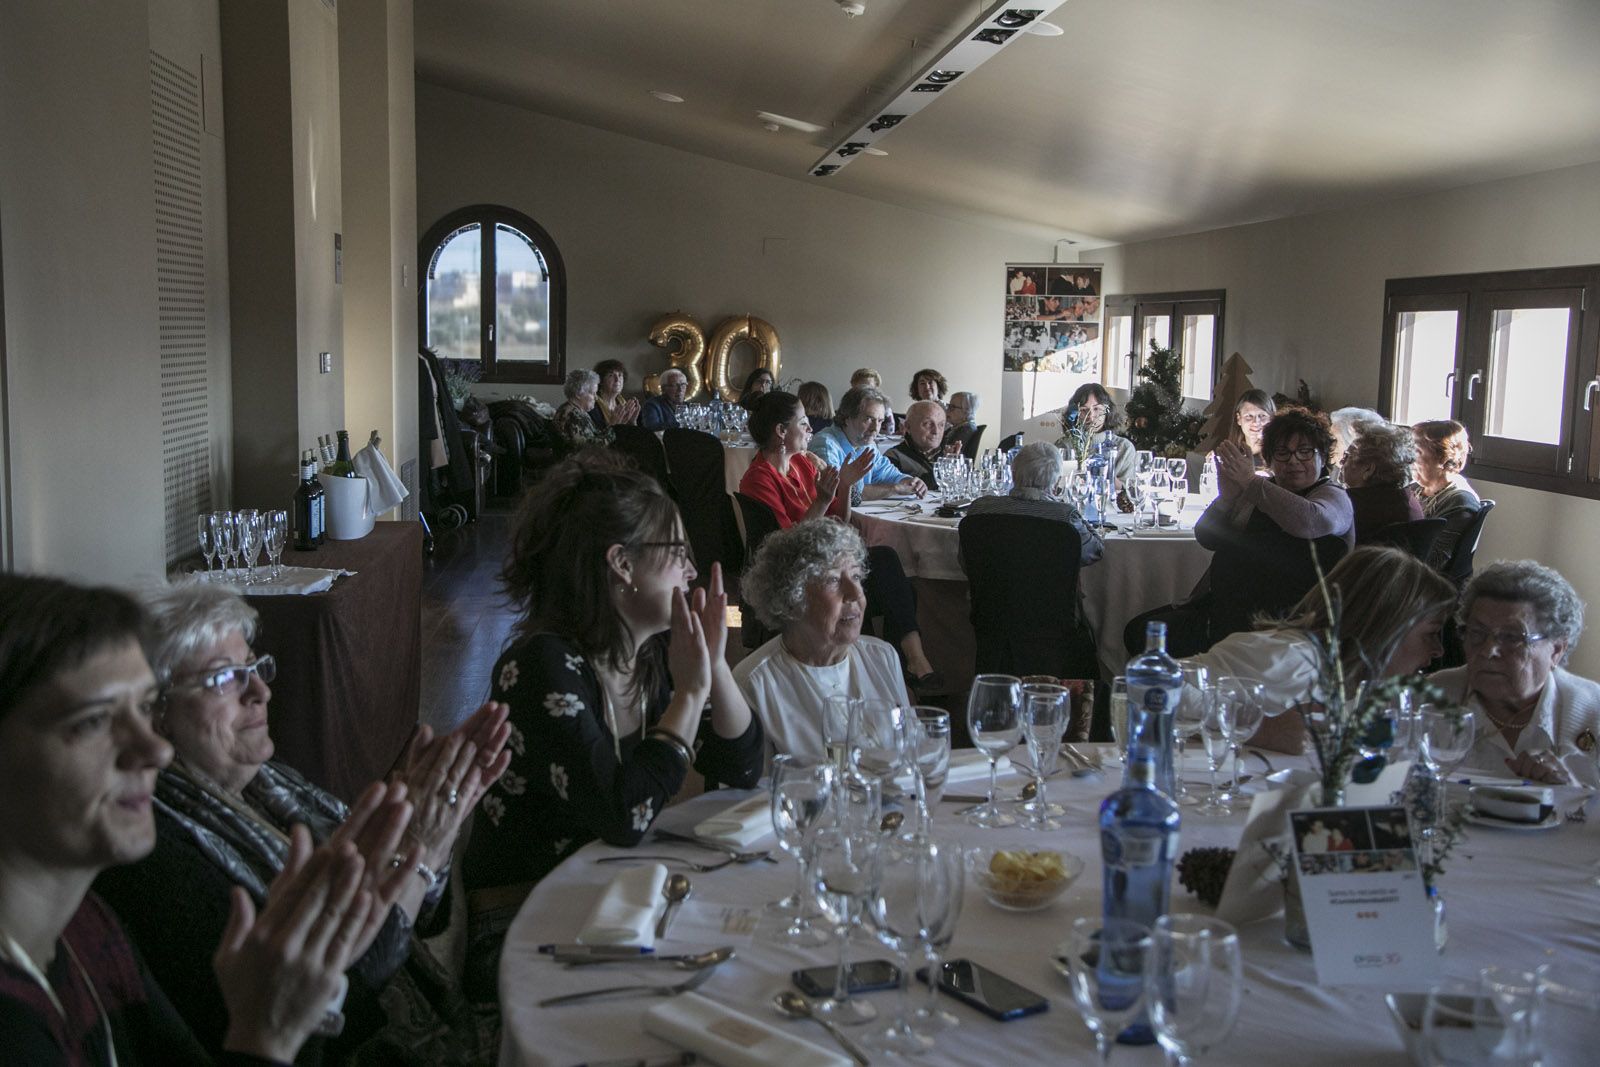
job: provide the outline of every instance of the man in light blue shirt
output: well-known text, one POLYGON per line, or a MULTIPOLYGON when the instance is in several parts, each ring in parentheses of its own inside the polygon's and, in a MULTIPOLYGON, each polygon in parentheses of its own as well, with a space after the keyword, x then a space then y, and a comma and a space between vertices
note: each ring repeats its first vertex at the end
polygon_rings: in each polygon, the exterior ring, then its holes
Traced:
MULTIPOLYGON (((840 402, 837 424, 813 435, 808 449, 831 467, 839 467, 865 449, 872 449, 885 414, 889 407, 887 399, 876 387, 857 387, 848 391, 840 402)), ((919 497, 926 494, 927 488, 920 478, 906 476, 881 453, 861 481, 862 494, 865 499, 880 498, 895 493, 914 493, 919 497)))

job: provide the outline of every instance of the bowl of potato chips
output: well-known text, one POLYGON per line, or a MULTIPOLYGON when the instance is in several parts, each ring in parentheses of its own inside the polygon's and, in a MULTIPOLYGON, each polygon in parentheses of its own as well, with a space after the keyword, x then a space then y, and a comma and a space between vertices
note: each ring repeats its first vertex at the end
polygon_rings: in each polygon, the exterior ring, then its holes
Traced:
POLYGON ((1066 890, 1082 873, 1086 865, 1083 859, 1073 854, 1050 850, 979 848, 968 853, 968 869, 989 902, 1002 910, 1031 911, 1047 907, 1063 895, 1066 890))

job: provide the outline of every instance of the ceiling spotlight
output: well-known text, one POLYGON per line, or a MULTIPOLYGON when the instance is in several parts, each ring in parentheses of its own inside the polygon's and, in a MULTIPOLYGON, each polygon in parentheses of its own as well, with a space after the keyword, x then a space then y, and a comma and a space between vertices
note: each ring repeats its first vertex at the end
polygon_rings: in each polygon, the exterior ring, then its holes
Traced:
POLYGON ((683 103, 685 98, 672 93, 660 90, 650 90, 649 95, 658 100, 664 102, 676 104, 683 103))
POLYGON ((780 132, 783 127, 780 124, 772 122, 763 122, 762 127, 769 132, 780 132))
POLYGON ((765 124, 773 124, 807 133, 817 133, 822 131, 826 128, 821 125, 766 111, 758 111, 755 116, 765 124))
POLYGON ((1020 28, 1037 18, 1043 13, 1041 9, 1008 9, 994 20, 996 25, 1006 28, 1020 28))
POLYGON ((867 9, 865 3, 860 0, 835 0, 838 6, 847 18, 854 18, 865 13, 867 9))
POLYGON ((868 155, 881 157, 889 155, 888 151, 872 146, 867 146, 862 149, 863 153, 868 155))
POLYGON ((926 81, 937 84, 948 84, 954 81, 965 72, 958 70, 932 70, 926 76, 926 81))
POLYGON ((1036 35, 1048 37, 1062 36, 1064 31, 1061 27, 1053 23, 1043 21, 1039 21, 1027 27, 1026 32, 1036 35))

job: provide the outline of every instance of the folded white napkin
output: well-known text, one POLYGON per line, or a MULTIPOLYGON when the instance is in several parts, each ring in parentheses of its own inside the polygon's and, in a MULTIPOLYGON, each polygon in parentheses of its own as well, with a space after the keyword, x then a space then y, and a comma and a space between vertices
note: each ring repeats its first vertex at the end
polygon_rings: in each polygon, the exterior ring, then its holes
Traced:
MULTIPOLYGON (((946 786, 978 780, 987 780, 989 769, 988 759, 979 749, 960 749, 952 752, 946 780, 946 786)), ((1012 766, 1008 757, 1003 756, 997 761, 996 775, 1003 775, 1010 771, 1012 766)))
POLYGON ((253 596, 276 595, 307 595, 327 591, 338 577, 357 573, 349 570, 283 566, 277 579, 269 579, 270 566, 258 566, 256 572, 256 583, 246 586, 240 581, 223 582, 220 571, 212 571, 203 580, 226 586, 243 595, 253 596))
POLYGON ((1470 792, 1472 808, 1481 814, 1516 822, 1537 823, 1543 818, 1546 810, 1554 804, 1554 793, 1551 789, 1537 787, 1513 788, 1487 787, 1473 787, 1470 792))
POLYGON ((667 867, 658 863, 627 870, 615 878, 602 894, 577 939, 578 943, 587 945, 622 944, 654 947, 654 928, 666 905, 662 890, 667 877, 667 867))
POLYGON ((722 1006, 695 992, 687 992, 664 1002, 645 1013, 644 1029, 647 1033, 699 1054, 720 1067, 853 1067, 853 1061, 843 1054, 809 1042, 750 1016, 722 1006))
POLYGON ((1131 531, 1134 538, 1193 538, 1194 534, 1193 529, 1179 526, 1162 526, 1164 527, 1141 528, 1131 531))
POLYGON ((747 798, 701 822, 693 828, 696 836, 743 848, 773 833, 770 798, 764 793, 747 798))
POLYGON ((408 496, 408 490, 376 446, 370 443, 352 456, 352 464, 359 476, 365 478, 368 484, 368 508, 375 517, 394 508, 408 496))

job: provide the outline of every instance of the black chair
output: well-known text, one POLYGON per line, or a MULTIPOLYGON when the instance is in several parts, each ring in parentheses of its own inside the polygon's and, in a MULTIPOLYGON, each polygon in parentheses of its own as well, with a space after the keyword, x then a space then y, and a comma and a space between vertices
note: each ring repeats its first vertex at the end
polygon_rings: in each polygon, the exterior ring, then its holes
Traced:
POLYGON ((1009 453, 1012 449, 1017 447, 1022 437, 1022 433, 1017 433, 1002 439, 998 447, 999 451, 1002 455, 1009 453))
MULTIPOLYGON (((747 562, 753 559, 761 543, 766 537, 780 529, 776 515, 765 503, 741 492, 735 492, 735 497, 743 520, 744 530, 744 558, 747 562)), ((749 609, 741 607, 742 642, 747 649, 755 649, 775 635, 766 629, 749 609)))
POLYGON ((1078 679, 1098 676, 1094 636, 1077 611, 1080 537, 1070 524, 1031 516, 980 514, 963 519, 958 529, 961 555, 968 576, 972 623, 976 639, 975 673, 1035 674, 1078 679))
POLYGON ((1197 654, 1230 634, 1253 629, 1258 617, 1282 617, 1317 584, 1317 565, 1325 576, 1348 552, 1350 547, 1341 537, 1329 535, 1309 541, 1289 536, 1258 511, 1246 527, 1245 536, 1215 549, 1210 574, 1207 645, 1183 654, 1197 654), (1312 551, 1316 552, 1316 566, 1312 559, 1312 551))
POLYGON ((613 450, 632 459, 643 472, 649 474, 665 487, 671 488, 666 455, 662 442, 654 432, 637 426, 627 425, 612 426, 613 441, 611 446, 613 450))
POLYGON ((1447 524, 1444 518, 1429 518, 1420 520, 1390 524, 1378 530, 1363 544, 1375 546, 1389 546, 1403 549, 1418 559, 1427 560, 1434 543, 1447 524))
POLYGON ((1489 513, 1496 505, 1495 500, 1485 499, 1480 502, 1480 509, 1464 526, 1450 558, 1442 569, 1442 573, 1459 588, 1464 586, 1473 574, 1474 557, 1480 542, 1484 525, 1489 513))
POLYGON ((981 449, 981 441, 986 429, 986 424, 978 424, 962 446, 961 453, 967 459, 974 462, 978 459, 981 449))
POLYGON ((725 571, 735 573, 742 567, 743 553, 732 505, 727 492, 724 447, 715 436, 695 429, 670 428, 664 431, 662 440, 669 472, 669 484, 677 500, 699 574, 695 584, 702 585, 709 580, 712 563, 721 563, 725 571))

